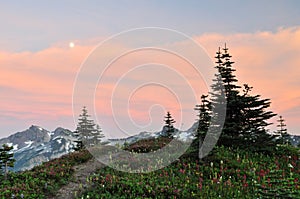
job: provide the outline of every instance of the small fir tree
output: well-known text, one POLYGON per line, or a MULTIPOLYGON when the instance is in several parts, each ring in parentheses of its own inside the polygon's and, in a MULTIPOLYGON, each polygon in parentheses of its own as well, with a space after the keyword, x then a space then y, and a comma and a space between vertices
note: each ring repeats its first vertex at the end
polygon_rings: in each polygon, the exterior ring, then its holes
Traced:
POLYGON ((211 108, 211 102, 207 99, 208 97, 208 95, 202 95, 201 98, 201 104, 195 105, 197 106, 193 109, 196 110, 198 113, 198 118, 197 123, 198 121, 198 126, 195 135, 196 139, 194 140, 192 144, 193 148, 199 149, 199 145, 201 145, 205 137, 209 127, 211 118, 211 112, 210 114, 211 108))
POLYGON ((74 149, 75 151, 79 151, 85 148, 85 147, 82 140, 81 141, 81 137, 78 131, 75 130, 72 134, 72 136, 76 138, 75 142, 74 140, 75 144, 74 149))
POLYGON ((6 181, 8 174, 8 168, 10 167, 14 167, 14 165, 15 159, 13 158, 14 154, 12 153, 13 147, 14 146, 8 146, 7 144, 3 144, 2 147, 1 149, 0 147, 0 164, 2 171, 4 168, 4 173, 5 179, 6 181))
POLYGON ((96 130, 93 132, 91 142, 93 145, 97 145, 101 143, 102 138, 104 138, 104 135, 102 134, 102 130, 98 124, 96 126, 96 130))
POLYGON ((83 148, 83 144, 84 145, 87 147, 91 147, 96 145, 97 144, 101 143, 101 138, 105 137, 104 136, 102 133, 102 131, 99 125, 96 125, 92 119, 90 119, 90 115, 89 115, 86 107, 84 106, 82 110, 82 114, 79 115, 78 124, 75 132, 75 137, 77 137, 77 148, 83 148))
POLYGON ((277 135, 279 136, 278 141, 279 144, 284 144, 289 145, 290 143, 289 138, 289 134, 288 134, 286 126, 285 121, 281 115, 280 114, 278 121, 277 119, 278 124, 277 126, 278 130, 277 131, 277 135))
POLYGON ((165 117, 165 121, 164 119, 165 124, 164 129, 165 127, 165 137, 173 138, 173 135, 175 131, 173 124, 175 123, 175 121, 172 117, 170 113, 171 112, 167 112, 167 115, 165 117))

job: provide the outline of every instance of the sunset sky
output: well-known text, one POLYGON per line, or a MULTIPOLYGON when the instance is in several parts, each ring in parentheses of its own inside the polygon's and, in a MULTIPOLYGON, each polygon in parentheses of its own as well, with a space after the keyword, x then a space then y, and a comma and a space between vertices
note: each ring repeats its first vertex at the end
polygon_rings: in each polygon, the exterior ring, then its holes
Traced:
MULTIPOLYGON (((130 29, 146 27, 159 27, 178 31, 188 36, 200 45, 212 60, 219 46, 223 47, 225 41, 229 48, 240 85, 247 83, 253 87, 253 93, 272 100, 271 110, 282 116, 286 121, 289 134, 300 134, 300 25, 300 1, 294 0, 260 0, 242 1, 238 0, 216 1, 201 1, 197 0, 181 1, 138 0, 102 1, 36 1, 30 0, 25 2, 13 1, 0 2, 0 116, 0 138, 28 128, 32 124, 41 126, 51 131, 60 126, 73 130, 77 127, 73 120, 73 91, 77 74, 96 47, 111 36, 130 29)), ((109 131, 112 120, 108 119, 112 114, 106 105, 110 103, 104 92, 115 89, 113 106, 119 122, 134 134, 142 130, 158 130, 162 127, 165 111, 169 110, 173 113, 175 121, 182 121, 179 111, 180 107, 175 95, 168 91, 168 85, 175 85, 178 96, 186 91, 186 86, 175 78, 186 77, 199 96, 207 91, 206 82, 190 68, 188 63, 166 53, 160 52, 144 51, 130 54, 111 66, 104 77, 108 81, 98 85, 95 95, 97 101, 95 105, 97 114, 99 113, 99 123, 105 131, 109 131), (152 81, 157 82, 155 78, 170 79, 163 85, 156 85, 141 87, 143 81, 152 81), (110 79, 121 78, 125 74, 129 76, 119 81, 117 89, 110 79), (165 71, 166 67, 176 69, 177 73, 171 74, 165 71), (132 71, 130 67, 139 66, 149 64, 132 71), (152 120, 153 126, 146 126, 152 120), (134 130, 134 126, 143 127, 134 130), (127 125, 132 120, 134 125, 127 125), (128 115, 133 116, 129 121, 128 115), (133 99, 128 101, 128 96, 133 99), (121 107, 118 111, 116 107, 121 107)), ((126 42, 109 45, 96 59, 104 59, 123 49, 133 49, 126 42)), ((190 98, 184 100, 183 116, 193 113, 194 102, 190 98), (191 106, 190 112, 184 108, 191 106)), ((183 40, 161 44, 179 48, 185 44, 183 40)), ((79 115, 81 104, 76 104, 74 114, 79 115)), ((178 122, 177 127, 189 127, 188 123, 178 122)), ((196 113, 189 118, 193 122, 196 118, 196 113)), ((206 70, 214 71, 213 67, 206 70)), ((277 128, 273 125, 272 130, 277 128)))

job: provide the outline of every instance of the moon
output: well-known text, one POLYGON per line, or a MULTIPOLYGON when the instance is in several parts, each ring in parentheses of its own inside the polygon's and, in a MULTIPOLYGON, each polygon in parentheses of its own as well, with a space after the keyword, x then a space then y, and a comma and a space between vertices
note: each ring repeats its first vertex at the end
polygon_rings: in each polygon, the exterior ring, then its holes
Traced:
POLYGON ((69 45, 70 48, 74 48, 75 46, 74 42, 70 42, 69 45))

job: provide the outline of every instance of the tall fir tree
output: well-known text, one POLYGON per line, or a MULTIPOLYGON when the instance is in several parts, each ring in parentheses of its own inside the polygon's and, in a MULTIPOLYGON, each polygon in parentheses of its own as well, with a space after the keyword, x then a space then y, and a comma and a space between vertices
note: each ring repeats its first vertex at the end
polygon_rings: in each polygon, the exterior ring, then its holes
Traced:
POLYGON ((238 103, 240 102, 237 100, 240 86, 236 85, 238 81, 233 73, 236 71, 233 69, 232 64, 235 63, 230 60, 232 56, 228 53, 228 49, 225 44, 225 48, 223 48, 223 54, 220 48, 218 50, 215 57, 216 59, 216 64, 215 68, 217 69, 217 75, 213 81, 215 82, 212 86, 213 93, 211 93, 212 97, 213 105, 216 106, 219 102, 222 95, 225 96, 227 102, 226 107, 226 112, 225 121, 222 132, 222 135, 219 142, 223 145, 230 145, 237 140, 234 139, 238 136, 239 128, 240 128, 239 121, 239 116, 235 113, 239 112, 240 105, 238 103))
POLYGON ((219 144, 227 146, 235 146, 245 148, 256 148, 262 144, 266 146, 272 145, 274 137, 267 133, 266 127, 271 124, 266 121, 276 115, 272 112, 267 110, 270 105, 270 99, 260 99, 261 95, 249 95, 252 88, 245 84, 244 87, 244 92, 240 94, 241 87, 237 84, 238 80, 234 74, 235 70, 232 65, 235 63, 231 61, 231 56, 227 50, 226 43, 222 53, 219 47, 219 49, 216 54, 216 67, 218 74, 214 80, 215 83, 212 86, 212 104, 214 107, 217 103, 219 97, 220 99, 220 94, 216 95, 219 91, 220 85, 220 80, 221 78, 221 83, 224 87, 224 92, 226 99, 226 115, 221 137, 219 140, 219 144))
POLYGON ((0 147, 0 166, 3 171, 4 168, 4 173, 5 179, 7 179, 8 173, 8 168, 10 167, 14 167, 14 165, 15 159, 13 157, 14 155, 12 151, 13 150, 13 146, 8 146, 7 144, 3 144, 2 147, 1 149, 0 147))
POLYGON ((164 119, 165 124, 164 128, 165 130, 165 134, 164 136, 169 138, 173 138, 173 137, 175 130, 173 125, 175 122, 175 121, 172 117, 170 113, 171 112, 167 112, 167 115, 165 117, 165 121, 164 119))

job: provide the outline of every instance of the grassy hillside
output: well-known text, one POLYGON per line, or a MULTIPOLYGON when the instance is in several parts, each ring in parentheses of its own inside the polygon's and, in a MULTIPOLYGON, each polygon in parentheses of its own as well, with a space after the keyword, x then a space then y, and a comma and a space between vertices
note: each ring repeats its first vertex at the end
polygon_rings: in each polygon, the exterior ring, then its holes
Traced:
MULTIPOLYGON (((98 171, 87 180, 93 186, 84 193, 82 198, 273 198, 277 197, 292 198, 300 198, 300 160, 299 151, 291 147, 279 147, 273 155, 266 155, 258 153, 253 153, 243 150, 220 147, 214 149, 210 155, 201 161, 190 157, 187 154, 169 166, 157 171, 144 174, 135 174, 120 172, 107 167, 98 171)), ((142 146, 148 149, 145 151, 151 151, 153 146, 155 150, 159 141, 153 142, 153 140, 146 141, 144 140, 130 146, 126 149, 133 151, 140 151, 142 146)), ((162 145, 166 143, 166 140, 162 140, 162 145)))
POLYGON ((67 184, 69 180, 71 180, 74 172, 73 167, 78 164, 86 162, 93 157, 90 154, 86 149, 80 152, 75 152, 50 161, 42 164, 42 165, 34 167, 32 170, 21 172, 11 173, 6 181, 3 176, 0 176, 0 198, 4 199, 11 198, 26 198, 30 199, 39 198, 45 198, 48 196, 54 195, 59 190, 62 185, 67 184))
MULTIPOLYGON (((191 157, 187 154, 167 167, 154 172, 139 174, 134 174, 117 171, 107 167, 96 171, 86 179, 87 188, 81 196, 77 196, 77 198, 277 198, 300 198, 300 156, 298 150, 291 147, 281 146, 271 155, 250 152, 243 150, 220 147, 215 148, 210 155, 201 161, 191 157)), ((1 198, 11 198, 13 194, 17 198, 21 198, 21 194, 26 198, 46 198, 54 195, 60 187, 66 184, 71 180, 74 173, 74 166, 87 161, 91 159, 91 155, 86 151, 72 153, 46 163, 31 170, 19 173, 11 173, 9 179, 5 181, 1 178, 0 193, 1 198)), ((137 142, 127 147, 127 150, 138 152, 142 152, 153 151, 169 142, 164 139, 155 140, 151 139, 137 142)))

